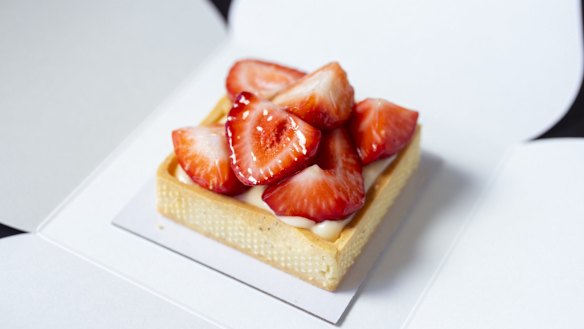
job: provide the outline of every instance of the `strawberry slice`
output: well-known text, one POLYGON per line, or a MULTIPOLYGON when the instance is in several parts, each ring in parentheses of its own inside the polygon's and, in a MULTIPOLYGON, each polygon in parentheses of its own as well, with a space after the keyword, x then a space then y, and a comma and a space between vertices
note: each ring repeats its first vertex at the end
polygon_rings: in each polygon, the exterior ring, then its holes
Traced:
POLYGON ((231 167, 236 174, 238 179, 246 185, 257 185, 274 183, 304 168, 316 154, 320 140, 321 132, 292 114, 288 113, 269 101, 261 99, 248 92, 242 92, 236 99, 228 115, 225 127, 230 150, 231 167))
POLYGON ((305 169, 299 173, 275 185, 270 186, 264 191, 262 198, 278 216, 301 216, 319 222, 326 220, 342 220, 358 210, 364 205, 365 199, 364 181, 362 174, 362 168, 357 154, 352 144, 349 134, 345 128, 338 128, 324 135, 321 142, 317 163, 305 169))
POLYGON ((354 101, 354 91, 352 87, 349 83, 345 72, 338 63, 333 62, 324 66, 312 73, 306 76, 281 92, 274 97, 273 102, 279 105, 289 107, 288 111, 295 114, 312 125, 320 129, 326 130, 335 128, 340 126, 349 119, 354 101))
POLYGON ((232 100, 241 92, 245 91, 253 93, 263 98, 269 98, 292 83, 303 77, 305 73, 294 69, 277 64, 263 61, 247 59, 241 60, 235 63, 230 70, 226 82, 226 88, 229 95, 232 100))
POLYGON ((227 144, 225 136, 224 126, 220 124, 207 127, 202 126, 182 128, 172 131, 172 138, 174 146, 175 154, 180 165, 195 183, 209 190, 219 193, 229 195, 235 195, 241 193, 247 188, 237 179, 230 166, 227 144))
POLYGON ((376 160, 391 156, 399 151, 407 145, 411 139, 415 131, 418 117, 418 112, 406 109, 383 99, 368 98, 356 104, 349 126, 352 136, 357 148, 358 153, 364 166, 376 160))

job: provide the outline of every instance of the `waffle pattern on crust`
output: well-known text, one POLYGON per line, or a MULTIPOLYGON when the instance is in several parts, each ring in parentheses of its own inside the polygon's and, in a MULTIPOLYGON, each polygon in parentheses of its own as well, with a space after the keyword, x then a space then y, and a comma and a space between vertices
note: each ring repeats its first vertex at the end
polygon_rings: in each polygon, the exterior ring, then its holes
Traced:
MULTIPOLYGON (((157 207, 161 214, 204 235, 234 248, 310 283, 327 290, 335 290, 348 270, 354 262, 391 205, 419 163, 420 145, 420 126, 411 142, 383 172, 368 191, 365 205, 354 217, 351 223, 345 227, 336 241, 332 242, 320 238, 308 230, 296 228, 283 223, 267 211, 245 203, 237 199, 217 194, 195 185, 186 185, 177 180, 173 175, 178 164, 172 153, 159 167, 157 175, 157 207)), ((222 99, 202 123, 206 124, 216 122, 228 111, 230 104, 228 100, 222 99)), ((397 219, 393 219, 394 227, 397 227, 397 219)))

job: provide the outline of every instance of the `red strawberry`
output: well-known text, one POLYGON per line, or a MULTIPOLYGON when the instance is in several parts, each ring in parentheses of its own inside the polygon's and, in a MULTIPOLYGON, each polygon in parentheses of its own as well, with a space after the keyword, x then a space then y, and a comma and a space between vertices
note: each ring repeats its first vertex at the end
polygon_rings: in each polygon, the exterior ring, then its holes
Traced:
POLYGON ((396 153, 406 146, 412 137, 415 131, 418 117, 418 112, 406 109, 382 99, 376 99, 368 98, 356 104, 350 123, 350 130, 359 155, 363 164, 366 165, 378 159, 388 157, 396 153))
POLYGON ((172 132, 172 137, 174 146, 175 154, 180 165, 196 184, 215 192, 230 195, 235 195, 244 191, 247 187, 242 184, 236 177, 229 164, 228 149, 223 125, 218 124, 209 127, 201 126, 178 129, 172 132))
POLYGON ((301 216, 319 222, 326 220, 340 220, 347 217, 362 207, 365 201, 365 191, 361 165, 357 154, 352 144, 349 134, 345 128, 338 128, 323 136, 316 164, 309 167, 297 174, 275 185, 270 186, 264 191, 262 198, 278 216, 301 216))
POLYGON ((231 68, 226 81, 226 88, 229 95, 232 100, 241 92, 246 91, 253 93, 263 98, 271 98, 276 93, 304 76, 305 73, 294 69, 273 63, 256 60, 247 59, 236 62, 231 68))
POLYGON ((248 92, 242 92, 236 99, 228 115, 226 125, 226 134, 229 143, 231 166, 240 181, 247 185, 257 185, 274 183, 304 168, 316 154, 320 140, 321 132, 292 114, 288 113, 269 101, 261 99, 248 92))
POLYGON ((349 119, 354 101, 354 91, 352 87, 349 83, 345 72, 338 63, 332 62, 303 78, 279 93, 274 97, 273 102, 279 105, 289 107, 288 111, 295 114, 312 125, 320 129, 332 129, 340 126, 349 119))

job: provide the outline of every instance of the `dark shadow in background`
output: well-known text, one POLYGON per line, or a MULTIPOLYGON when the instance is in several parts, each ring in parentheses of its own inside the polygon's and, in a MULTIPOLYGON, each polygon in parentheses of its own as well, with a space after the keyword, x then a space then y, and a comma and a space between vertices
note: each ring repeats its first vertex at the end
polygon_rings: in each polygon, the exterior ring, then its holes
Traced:
MULTIPOLYGON (((564 117, 557 122, 553 127, 543 134, 535 139, 539 139, 561 137, 584 137, 584 87, 581 81, 580 89, 574 102, 564 117)), ((584 0, 581 3, 581 16, 584 20, 584 0)), ((584 34, 584 24, 583 27, 583 36, 584 34)))
POLYGON ((0 223, 0 238, 6 237, 22 233, 26 233, 25 232, 0 223))
POLYGON ((232 0, 209 0, 216 8, 222 16, 223 17, 225 22, 228 23, 228 15, 230 7, 231 1, 232 0))

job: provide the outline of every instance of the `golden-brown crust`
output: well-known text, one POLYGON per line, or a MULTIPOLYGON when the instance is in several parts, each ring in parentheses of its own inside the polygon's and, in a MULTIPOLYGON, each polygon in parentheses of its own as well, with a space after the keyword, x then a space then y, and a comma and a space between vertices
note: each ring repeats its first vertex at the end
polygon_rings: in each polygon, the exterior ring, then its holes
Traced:
MULTIPOLYGON (((238 199, 217 194, 195 185, 187 185, 177 180, 174 175, 177 163, 173 153, 159 166, 157 174, 157 210, 166 217, 193 229, 208 237, 221 242, 319 287, 334 291, 363 248, 408 179, 419 163, 421 127, 418 127, 411 142, 379 176, 367 193, 366 203, 343 230, 338 238, 333 242, 321 238, 306 229, 296 228, 283 223, 268 211, 243 202, 238 199)), ((217 104, 213 111, 203 120, 202 124, 209 124, 219 121, 228 111, 231 105, 229 99, 224 97, 217 104)), ((393 226, 397 227, 397 217, 393 226)))

